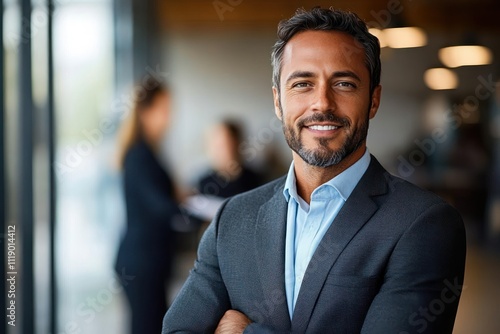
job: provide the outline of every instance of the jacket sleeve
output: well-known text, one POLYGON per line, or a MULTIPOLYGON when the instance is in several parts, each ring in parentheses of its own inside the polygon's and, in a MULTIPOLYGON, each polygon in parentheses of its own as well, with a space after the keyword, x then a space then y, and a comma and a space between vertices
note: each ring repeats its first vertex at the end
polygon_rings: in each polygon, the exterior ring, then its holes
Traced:
POLYGON ((252 323, 245 328, 244 334, 289 334, 289 332, 282 332, 276 331, 265 326, 261 324, 256 323, 252 323))
POLYGON ((428 333, 451 334, 453 327, 463 283, 466 250, 465 231, 461 217, 452 207, 444 203, 440 203, 432 206, 420 215, 409 227, 397 243, 388 262, 384 281, 369 310, 364 322, 362 333, 397 333, 401 334, 414 333, 428 333))
POLYGON ((206 231, 200 242, 197 259, 193 268, 187 280, 170 308, 164 317, 162 333, 213 333, 223 315, 230 307, 230 303, 227 291, 221 275, 218 258, 217 249, 217 233, 220 216, 224 206, 223 206, 206 231))

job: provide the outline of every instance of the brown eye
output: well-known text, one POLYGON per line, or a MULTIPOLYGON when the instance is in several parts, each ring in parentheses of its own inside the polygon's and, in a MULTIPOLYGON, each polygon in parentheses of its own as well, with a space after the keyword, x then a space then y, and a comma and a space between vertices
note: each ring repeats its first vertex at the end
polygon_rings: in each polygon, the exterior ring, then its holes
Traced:
POLYGON ((309 86, 310 85, 306 82, 299 82, 297 83, 296 83, 291 87, 296 88, 305 88, 309 86))
POLYGON ((340 82, 336 85, 343 87, 350 88, 356 88, 356 85, 350 82, 340 82))

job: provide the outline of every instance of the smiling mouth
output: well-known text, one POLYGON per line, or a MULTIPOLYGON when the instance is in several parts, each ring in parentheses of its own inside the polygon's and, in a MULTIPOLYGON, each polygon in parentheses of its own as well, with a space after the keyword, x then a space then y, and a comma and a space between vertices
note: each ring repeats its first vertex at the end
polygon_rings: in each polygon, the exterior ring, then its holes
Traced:
POLYGON ((312 125, 306 127, 312 130, 319 131, 328 131, 335 130, 339 128, 339 126, 329 125, 312 125))
POLYGON ((339 124, 319 124, 314 124, 306 125, 302 128, 311 134, 313 137, 318 138, 333 138, 337 136, 340 132, 343 126, 339 124))

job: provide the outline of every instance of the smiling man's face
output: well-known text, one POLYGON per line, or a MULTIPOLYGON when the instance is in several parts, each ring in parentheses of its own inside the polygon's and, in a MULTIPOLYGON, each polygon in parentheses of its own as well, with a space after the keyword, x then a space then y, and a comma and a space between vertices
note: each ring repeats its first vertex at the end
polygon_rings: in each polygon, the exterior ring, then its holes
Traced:
POLYGON ((354 162, 362 156, 365 150, 369 119, 374 117, 378 108, 380 99, 380 85, 375 89, 370 99, 370 78, 368 69, 365 63, 365 54, 361 45, 351 36, 345 33, 336 31, 306 31, 297 34, 286 44, 283 55, 280 82, 280 93, 273 87, 276 114, 282 121, 287 142, 296 155, 310 165, 321 167, 336 165, 345 160, 354 162))

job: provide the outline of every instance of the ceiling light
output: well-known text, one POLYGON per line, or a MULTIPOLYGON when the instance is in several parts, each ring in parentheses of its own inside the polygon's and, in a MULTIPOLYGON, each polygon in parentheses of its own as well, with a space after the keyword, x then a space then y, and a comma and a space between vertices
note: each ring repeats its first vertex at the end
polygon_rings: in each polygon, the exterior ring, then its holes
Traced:
POLYGON ((387 46, 386 38, 385 38, 383 30, 376 28, 370 28, 369 31, 371 34, 378 38, 380 45, 381 48, 383 48, 387 46))
POLYGON ((424 80, 426 84, 430 89, 437 90, 455 89, 458 85, 458 78, 456 74, 450 70, 445 68, 432 68, 427 70, 424 74, 424 80))
POLYGON ((463 66, 467 66, 482 65, 491 64, 493 58, 491 50, 486 47, 477 45, 464 45, 460 46, 455 46, 443 48, 439 50, 439 58, 443 64, 449 67, 453 68, 463 66))
POLYGON ((425 46, 427 43, 427 37, 423 29, 415 27, 403 27, 399 28, 389 28, 384 30, 383 33, 388 46, 392 48, 409 48, 425 46))

